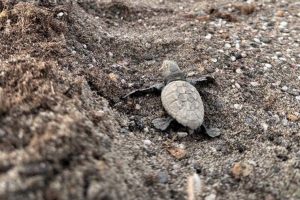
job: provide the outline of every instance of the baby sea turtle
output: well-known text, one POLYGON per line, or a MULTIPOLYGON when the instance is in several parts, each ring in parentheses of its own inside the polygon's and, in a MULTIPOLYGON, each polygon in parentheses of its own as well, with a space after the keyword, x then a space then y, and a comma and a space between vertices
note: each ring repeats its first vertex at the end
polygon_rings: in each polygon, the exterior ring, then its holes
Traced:
POLYGON ((164 83, 160 83, 152 86, 148 88, 135 90, 123 97, 126 98, 132 96, 137 96, 153 92, 161 93, 161 98, 162 104, 164 108, 169 115, 167 118, 158 118, 153 120, 152 122, 155 128, 162 130, 166 130, 169 126, 172 121, 175 120, 180 124, 185 127, 189 128, 189 132, 193 132, 198 129, 204 130, 209 136, 214 137, 219 135, 220 131, 214 128, 210 129, 206 129, 203 124, 204 118, 204 108, 202 100, 200 95, 195 86, 200 84, 207 83, 212 83, 215 81, 214 78, 208 76, 193 80, 187 80, 185 75, 180 69, 175 61, 165 60, 162 65, 161 69, 162 75, 164 79, 164 83))

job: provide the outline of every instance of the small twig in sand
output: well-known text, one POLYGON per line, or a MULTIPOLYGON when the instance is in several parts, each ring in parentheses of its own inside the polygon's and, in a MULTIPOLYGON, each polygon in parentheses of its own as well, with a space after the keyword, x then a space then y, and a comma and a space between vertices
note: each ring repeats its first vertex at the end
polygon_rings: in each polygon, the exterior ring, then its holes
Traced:
POLYGON ((202 185, 201 180, 198 174, 194 173, 194 174, 189 177, 188 176, 187 188, 188 200, 194 200, 199 199, 196 197, 200 194, 202 185))

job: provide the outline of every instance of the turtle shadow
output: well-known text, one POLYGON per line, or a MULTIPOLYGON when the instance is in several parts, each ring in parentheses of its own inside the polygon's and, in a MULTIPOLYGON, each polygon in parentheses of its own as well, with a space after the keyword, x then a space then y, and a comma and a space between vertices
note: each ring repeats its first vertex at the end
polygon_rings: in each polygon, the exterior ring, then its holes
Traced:
POLYGON ((187 140, 188 140, 205 141, 203 140, 213 139, 206 133, 206 129, 202 126, 201 126, 197 129, 191 134, 189 132, 189 128, 185 127, 179 123, 175 120, 173 120, 170 124, 168 128, 161 132, 168 134, 169 137, 172 138, 179 132, 187 132, 188 134, 188 136, 184 138, 187 140))
POLYGON ((224 129, 229 123, 227 116, 228 114, 225 108, 225 103, 222 99, 222 98, 218 96, 218 91, 216 95, 208 91, 209 88, 218 89, 217 85, 212 87, 208 87, 202 88, 201 89, 197 88, 202 98, 205 112, 204 123, 207 128, 217 128, 224 129))

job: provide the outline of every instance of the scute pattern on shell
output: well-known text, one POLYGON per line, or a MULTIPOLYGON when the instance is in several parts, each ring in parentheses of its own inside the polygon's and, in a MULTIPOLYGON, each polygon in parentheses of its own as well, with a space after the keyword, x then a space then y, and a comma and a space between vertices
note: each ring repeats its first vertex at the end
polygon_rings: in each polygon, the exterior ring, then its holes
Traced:
POLYGON ((204 109, 202 100, 197 90, 194 86, 189 83, 185 81, 173 81, 166 85, 163 90, 161 96, 162 103, 164 107, 168 114, 176 120, 176 121, 184 126, 188 127, 193 130, 198 128, 203 122, 204 116, 204 109))

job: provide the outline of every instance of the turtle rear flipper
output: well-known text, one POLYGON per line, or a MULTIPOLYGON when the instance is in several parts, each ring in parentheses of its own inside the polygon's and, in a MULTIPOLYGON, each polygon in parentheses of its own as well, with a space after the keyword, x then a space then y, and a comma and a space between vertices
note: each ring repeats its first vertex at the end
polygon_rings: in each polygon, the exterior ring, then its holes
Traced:
POLYGON ((157 118, 153 120, 152 119, 152 123, 156 129, 158 129, 164 131, 169 127, 171 123, 174 119, 170 117, 165 117, 167 118, 157 118))
POLYGON ((211 137, 214 138, 212 137, 217 137, 221 135, 221 130, 218 128, 210 128, 206 129, 206 134, 211 137))
POLYGON ((222 131, 218 128, 208 128, 203 124, 196 130, 195 131, 199 133, 203 133, 213 138, 214 137, 220 136, 221 132, 222 131))

